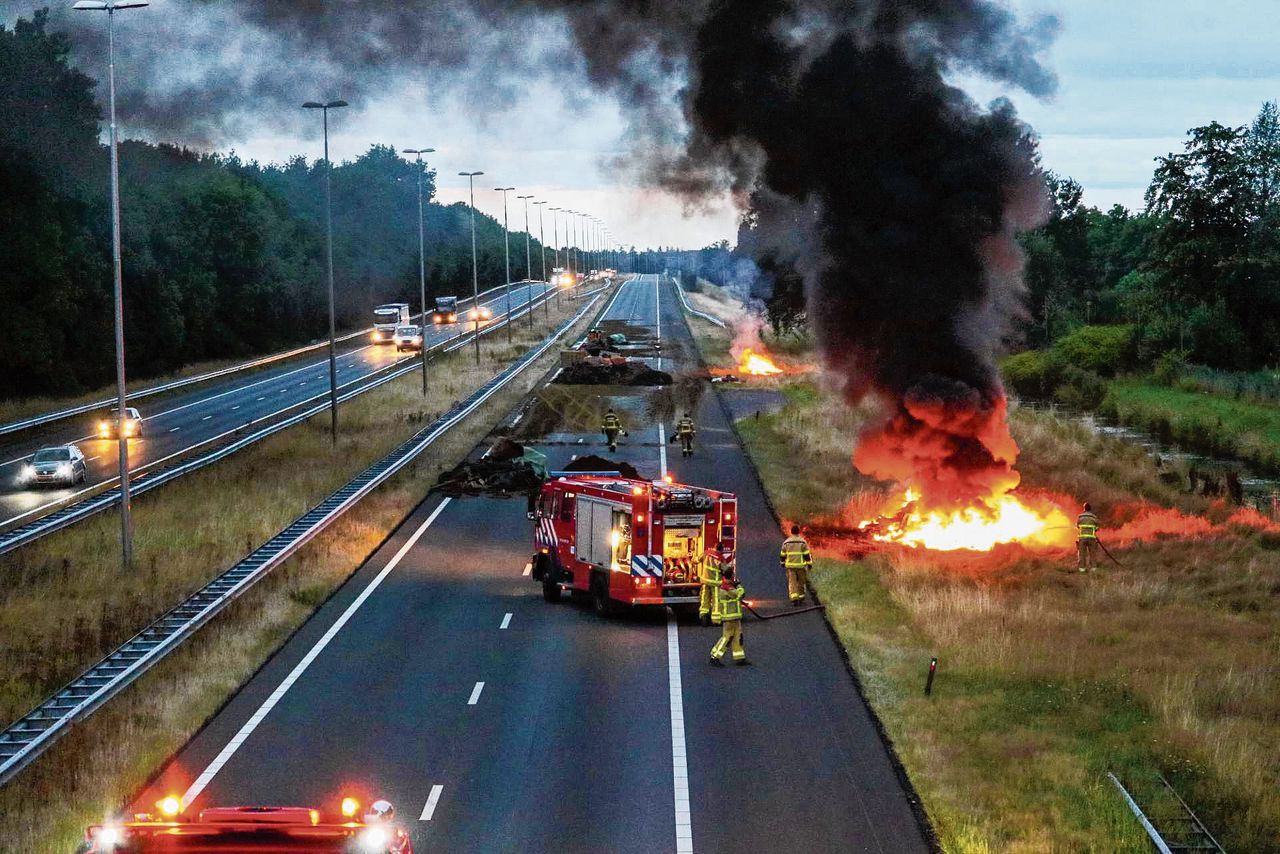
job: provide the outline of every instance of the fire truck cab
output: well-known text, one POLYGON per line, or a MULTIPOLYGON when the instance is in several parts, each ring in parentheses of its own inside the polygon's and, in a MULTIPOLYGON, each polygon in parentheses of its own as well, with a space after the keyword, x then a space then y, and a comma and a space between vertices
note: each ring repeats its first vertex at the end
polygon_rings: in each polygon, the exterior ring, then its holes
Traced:
POLYGON ((703 557, 722 540, 732 553, 736 547, 736 498, 733 494, 665 481, 632 480, 610 472, 585 473, 555 472, 541 490, 532 514, 535 523, 532 577, 541 583, 545 600, 558 602, 564 589, 589 594, 598 614, 611 614, 621 606, 697 606, 703 557))

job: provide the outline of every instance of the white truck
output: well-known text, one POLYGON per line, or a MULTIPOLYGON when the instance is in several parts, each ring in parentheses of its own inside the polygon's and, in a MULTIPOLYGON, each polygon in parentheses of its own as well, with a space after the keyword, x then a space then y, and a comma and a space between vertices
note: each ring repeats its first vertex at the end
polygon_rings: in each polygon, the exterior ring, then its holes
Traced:
POLYGON ((393 343, 397 327, 410 324, 410 312, 408 303, 391 303, 377 306, 374 310, 374 326, 371 338, 374 343, 393 343))

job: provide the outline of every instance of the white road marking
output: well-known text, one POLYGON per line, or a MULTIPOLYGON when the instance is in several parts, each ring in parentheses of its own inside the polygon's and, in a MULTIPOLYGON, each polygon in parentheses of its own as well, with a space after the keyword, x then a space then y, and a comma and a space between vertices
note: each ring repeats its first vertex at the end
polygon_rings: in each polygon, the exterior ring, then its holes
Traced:
POLYGON ((513 614, 509 612, 504 615, 500 625, 500 629, 504 630, 509 628, 513 615, 513 614))
POLYGON ((485 682, 481 681, 476 683, 468 700, 468 705, 476 705, 485 685, 485 682))
POLYGON ((179 431, 182 427, 173 427, 175 428, 171 428, 168 432, 170 433, 179 431))
MULTIPOLYGON (((452 500, 446 497, 406 541, 403 545, 280 684, 192 784, 181 799, 185 807, 191 805, 256 728, 365 602, 412 548, 452 500)), ((433 789, 428 806, 432 811, 439 795, 438 788, 433 789)), ((431 817, 424 808, 425 821, 431 817)))
MULTIPOLYGON (((683 703, 678 627, 672 613, 668 610, 667 643, 669 678, 669 699, 671 722, 676 849, 677 854, 693 854, 693 846, 683 703)), ((665 478, 667 474, 666 445, 664 425, 658 424, 661 477, 665 478)))
POLYGON ((232 411, 237 410, 242 406, 238 404, 231 407, 232 411))
POLYGON ((203 417, 201 420, 204 421, 210 420, 213 416, 212 415, 208 415, 203 417))
POLYGON ((435 784, 432 787, 427 801, 420 816, 420 821, 431 821, 440 798, 444 786, 440 784, 435 784))
POLYGON ((260 401, 265 400, 265 396, 261 396, 255 399, 258 401, 260 401))
POLYGON ((523 570, 522 575, 525 576, 530 576, 532 568, 532 562, 527 562, 523 570))
POLYGON ((101 455, 96 455, 98 456, 94 456, 86 458, 86 462, 89 462, 94 461, 101 458, 101 455))

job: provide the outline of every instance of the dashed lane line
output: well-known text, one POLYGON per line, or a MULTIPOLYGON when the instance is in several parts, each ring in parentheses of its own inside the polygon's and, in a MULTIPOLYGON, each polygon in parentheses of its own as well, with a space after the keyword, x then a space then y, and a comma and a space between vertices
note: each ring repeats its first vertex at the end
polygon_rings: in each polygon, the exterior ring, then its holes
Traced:
POLYGON ((421 821, 431 821, 441 796, 443 788, 443 784, 435 784, 432 787, 419 819, 421 821))
POLYGON ((513 614, 509 612, 504 615, 499 628, 502 630, 508 629, 512 619, 513 614))
POLYGON ((468 705, 477 705, 478 701, 485 686, 485 682, 479 680, 475 685, 467 702, 468 705))

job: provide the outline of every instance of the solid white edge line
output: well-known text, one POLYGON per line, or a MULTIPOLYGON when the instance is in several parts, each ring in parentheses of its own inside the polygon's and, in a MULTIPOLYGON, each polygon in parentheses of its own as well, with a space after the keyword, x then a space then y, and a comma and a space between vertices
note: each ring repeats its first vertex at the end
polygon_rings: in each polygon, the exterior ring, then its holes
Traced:
POLYGON ((485 681, 477 681, 471 693, 467 703, 469 705, 475 705, 477 704, 485 685, 485 681))
POLYGON ((513 615, 510 611, 504 615, 499 628, 502 630, 508 629, 510 625, 513 615))
POLYGON ((443 784, 435 784, 432 787, 419 819, 421 821, 431 821, 443 790, 443 784))
MULTIPOLYGON (((667 620, 667 650, 669 677, 669 702, 671 721, 672 755, 676 850, 677 854, 693 854, 691 812, 689 795, 688 772, 678 631, 678 626, 673 614, 669 609, 667 620)), ((665 426, 660 423, 658 427, 661 476, 665 478, 667 470, 665 426)))
POLYGON ((447 496, 414 532, 390 560, 307 653, 222 750, 189 787, 181 799, 184 808, 190 806, 269 713, 370 596, 412 548, 450 502, 447 496))

